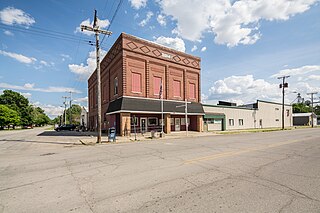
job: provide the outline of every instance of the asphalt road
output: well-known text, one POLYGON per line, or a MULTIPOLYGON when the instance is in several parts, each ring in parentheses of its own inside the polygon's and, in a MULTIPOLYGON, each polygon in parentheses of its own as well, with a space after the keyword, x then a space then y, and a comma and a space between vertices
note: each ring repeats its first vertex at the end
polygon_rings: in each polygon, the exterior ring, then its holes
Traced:
POLYGON ((256 212, 320 212, 320 128, 272 132, 214 136, 114 144, 107 144, 92 146, 72 145, 81 137, 42 133, 44 129, 24 130, 12 132, 0 132, 0 212, 256 212))

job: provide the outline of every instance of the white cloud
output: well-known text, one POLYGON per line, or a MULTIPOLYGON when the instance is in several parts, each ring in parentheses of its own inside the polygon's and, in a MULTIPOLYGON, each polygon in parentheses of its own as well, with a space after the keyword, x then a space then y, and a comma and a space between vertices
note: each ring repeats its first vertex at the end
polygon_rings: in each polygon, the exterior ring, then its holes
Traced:
POLYGON ((147 23, 148 25, 148 23, 153 15, 153 12, 149 11, 148 11, 146 15, 146 18, 142 20, 139 24, 139 26, 140 26, 144 27, 147 23))
POLYGON ((24 93, 20 92, 20 94, 29 99, 31 98, 32 94, 30 93, 24 93))
POLYGON ((160 14, 157 16, 157 19, 158 23, 162 26, 166 26, 166 19, 164 15, 160 14))
POLYGON ((206 47, 202 47, 201 49, 201 53, 202 52, 206 51, 207 48, 206 47))
POLYGON ((0 19, 3 24, 10 25, 15 25, 13 24, 21 25, 30 26, 35 23, 35 19, 31 16, 23 11, 19 9, 17 9, 13 7, 7 7, 0 11, 0 19))
POLYGON ((146 6, 147 2, 147 0, 129 0, 131 4, 131 5, 134 9, 138 9, 137 10, 146 6))
POLYGON ((232 47, 241 44, 249 45, 254 43, 261 38, 261 33, 259 32, 261 20, 274 21, 285 21, 295 15, 306 11, 320 0, 268 0, 270 1, 262 0, 181 0, 158 0, 162 14, 169 16, 176 22, 177 26, 173 32, 176 33, 183 38, 193 41, 197 41, 201 39, 206 31, 213 34, 215 43, 227 45, 228 47, 232 47))
POLYGON ((39 107, 44 110, 47 115, 52 119, 58 116, 63 114, 64 110, 64 107, 60 106, 56 106, 48 104, 42 104, 39 102, 34 102, 36 103, 31 103, 35 106, 39 107))
POLYGON ((195 45, 194 45, 191 50, 191 52, 193 52, 197 50, 199 48, 195 45))
POLYGON ((320 72, 320 66, 318 65, 306 65, 301 67, 289 69, 280 70, 278 73, 271 76, 272 78, 276 78, 277 77, 291 75, 289 76, 303 75, 307 74, 311 72, 320 72))
POLYGON ((21 54, 14 53, 10 52, 5 52, 7 51, 0 50, 0 54, 6 56, 10 57, 22 63, 31 64, 38 60, 37 59, 32 57, 28 57, 21 54))
POLYGON ((281 96, 281 92, 279 89, 278 84, 273 84, 266 81, 262 79, 254 79, 253 75, 247 75, 243 76, 231 76, 218 81, 214 82, 213 86, 209 89, 209 93, 207 101, 217 101, 222 100, 236 102, 240 104, 253 102, 258 99, 265 100, 276 101, 280 101, 281 96))
POLYGON ((11 31, 7 30, 4 30, 4 34, 8 36, 14 36, 14 35, 11 31))
MULTIPOLYGON (((87 59, 87 65, 84 65, 82 62, 80 65, 76 64, 69 64, 68 66, 70 71, 78 75, 81 81, 82 80, 87 80, 89 76, 93 73, 96 68, 96 53, 95 51, 91 51, 90 53, 89 51, 89 56, 87 59)), ((103 50, 101 50, 100 53, 100 57, 101 59, 105 56, 107 52, 103 50)))
MULTIPOLYGON (((77 27, 75 32, 84 33, 82 34, 89 35, 93 35, 94 33, 95 32, 85 30, 81 31, 81 25, 89 26, 93 26, 93 20, 91 23, 89 18, 85 20, 80 23, 79 27, 77 27)), ((102 20, 98 19, 98 23, 97 23, 100 29, 104 29, 108 27, 110 23, 108 19, 102 20)))
POLYGON ((73 88, 64 87, 60 87, 50 86, 47 88, 37 88, 33 87, 36 85, 33 83, 27 83, 22 86, 9 84, 7 83, 0 83, 0 88, 9 89, 19 90, 28 91, 35 91, 53 93, 55 92, 62 93, 60 92, 65 93, 66 91, 70 91, 74 93, 80 93, 82 92, 73 88))
POLYGON ((157 43, 182 52, 185 52, 185 45, 184 41, 180 38, 174 38, 161 36, 155 39, 156 44, 157 43))
POLYGON ((81 97, 83 98, 78 98, 73 100, 74 102, 83 103, 87 103, 88 101, 88 97, 81 97))
POLYGON ((312 80, 315 80, 320 81, 320 75, 310 75, 308 78, 312 80))

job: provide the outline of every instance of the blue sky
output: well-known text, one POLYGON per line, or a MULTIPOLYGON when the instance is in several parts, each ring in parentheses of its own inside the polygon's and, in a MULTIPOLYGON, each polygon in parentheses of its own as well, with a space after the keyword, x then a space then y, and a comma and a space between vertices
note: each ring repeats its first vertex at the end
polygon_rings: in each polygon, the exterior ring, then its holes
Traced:
MULTIPOLYGON (((41 106, 52 118, 62 112, 62 96, 70 95, 65 91, 72 91, 74 102, 86 106, 87 94, 87 78, 95 68, 94 47, 89 45, 89 41, 94 41, 94 36, 82 33, 77 29, 81 24, 91 24, 94 9, 98 9, 99 25, 109 29, 114 34, 102 42, 102 54, 105 54, 122 31, 158 43, 201 57, 201 90, 203 102, 215 104, 218 100, 234 101, 240 104, 253 102, 257 99, 281 102, 281 91, 278 87, 279 81, 277 77, 283 75, 290 75, 286 98, 288 104, 296 98, 295 92, 300 92, 303 97, 307 99, 306 93, 320 90, 320 0, 237 0, 159 0, 155 1, 145 0, 123 0, 114 21, 110 24, 120 0, 87 1, 81 0, 49 0, 45 1, 35 0, 26 1, 0 0, 0 90, 11 89, 22 93, 35 105, 41 106)), ((315 97, 319 102, 319 95, 315 97)))

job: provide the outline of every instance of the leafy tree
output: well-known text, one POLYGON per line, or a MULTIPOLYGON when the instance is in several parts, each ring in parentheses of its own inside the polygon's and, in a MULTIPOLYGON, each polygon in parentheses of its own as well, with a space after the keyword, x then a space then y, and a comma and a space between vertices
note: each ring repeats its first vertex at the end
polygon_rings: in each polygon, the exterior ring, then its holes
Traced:
POLYGON ((14 110, 10 109, 8 106, 4 105, 0 105, 0 128, 3 129, 5 125, 6 126, 12 125, 14 126, 18 125, 20 122, 20 117, 18 113, 14 110))
POLYGON ((314 107, 314 112, 318 115, 320 115, 320 105, 318 105, 314 107))
POLYGON ((21 118, 20 121, 22 125, 28 125, 32 124, 32 116, 31 114, 33 109, 32 108, 29 104, 29 100, 19 93, 11 90, 4 90, 2 95, 0 95, 0 104, 6 105, 7 106, 11 109, 17 112, 21 118))
POLYGON ((311 112, 311 110, 309 106, 308 106, 304 103, 296 103, 292 105, 293 109, 293 113, 304 113, 311 112))
POLYGON ((74 104, 73 104, 71 108, 68 108, 66 112, 67 122, 70 122, 70 112, 71 110, 72 119, 72 123, 75 124, 80 124, 80 119, 82 108, 80 105, 74 104))
POLYGON ((42 126, 50 123, 50 119, 49 118, 44 112, 44 110, 39 107, 35 107, 33 108, 32 117, 33 123, 37 126, 42 126))

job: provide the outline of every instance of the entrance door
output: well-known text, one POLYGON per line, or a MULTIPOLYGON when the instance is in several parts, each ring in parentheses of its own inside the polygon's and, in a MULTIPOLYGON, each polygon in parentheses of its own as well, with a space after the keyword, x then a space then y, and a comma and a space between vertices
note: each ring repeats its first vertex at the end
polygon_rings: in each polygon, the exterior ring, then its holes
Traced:
POLYGON ((147 131, 147 118, 140 118, 140 128, 142 133, 148 132, 147 131))
POLYGON ((180 125, 181 127, 180 123, 181 124, 180 122, 180 118, 175 118, 175 131, 180 131, 180 125))

